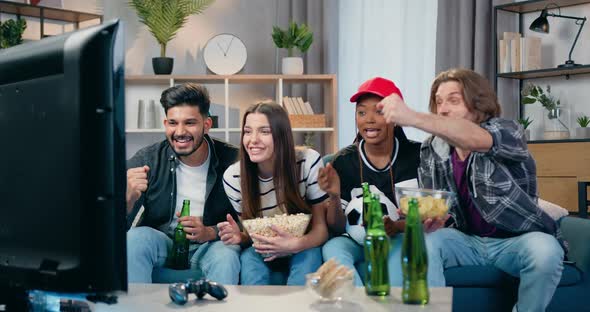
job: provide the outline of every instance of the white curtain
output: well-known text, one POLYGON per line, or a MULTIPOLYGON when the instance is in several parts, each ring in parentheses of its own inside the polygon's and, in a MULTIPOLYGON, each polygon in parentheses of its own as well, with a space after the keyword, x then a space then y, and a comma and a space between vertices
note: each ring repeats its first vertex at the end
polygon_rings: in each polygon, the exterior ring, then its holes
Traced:
MULTIPOLYGON (((348 100, 361 83, 370 78, 380 76, 393 80, 401 90, 407 104, 415 110, 427 112, 430 86, 435 74, 436 29, 437 19, 437 1, 425 0, 341 0, 339 4, 338 76, 339 82, 338 100, 339 104, 339 147, 345 147, 352 142, 356 133, 354 122, 354 105, 348 100)), ((423 131, 406 127, 406 133, 410 139, 421 141, 428 136, 423 131)))

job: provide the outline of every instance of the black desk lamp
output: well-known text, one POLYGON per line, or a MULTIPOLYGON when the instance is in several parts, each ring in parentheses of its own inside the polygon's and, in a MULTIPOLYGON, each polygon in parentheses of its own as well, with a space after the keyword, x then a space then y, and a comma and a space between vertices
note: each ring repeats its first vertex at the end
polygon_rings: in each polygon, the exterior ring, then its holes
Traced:
POLYGON ((573 43, 569 53, 568 60, 563 64, 558 65, 558 67, 570 67, 581 66, 580 64, 576 64, 571 58, 572 52, 577 42, 579 36, 586 20, 586 17, 581 18, 579 17, 567 16, 565 15, 548 13, 546 8, 541 11, 541 15, 531 23, 529 29, 536 32, 545 33, 549 33, 549 24, 547 18, 547 16, 557 17, 570 19, 574 19, 576 24, 579 25, 579 29, 573 43))

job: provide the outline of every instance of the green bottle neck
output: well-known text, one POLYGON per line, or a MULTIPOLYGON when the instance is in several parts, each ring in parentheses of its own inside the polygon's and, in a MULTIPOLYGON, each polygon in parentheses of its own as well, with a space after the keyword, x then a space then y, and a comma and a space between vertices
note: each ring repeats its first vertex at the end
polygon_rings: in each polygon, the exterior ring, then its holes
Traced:
POLYGON ((383 215, 381 211, 380 203, 378 204, 370 204, 369 214, 370 218, 367 227, 367 234, 373 236, 386 235, 383 219, 383 215))

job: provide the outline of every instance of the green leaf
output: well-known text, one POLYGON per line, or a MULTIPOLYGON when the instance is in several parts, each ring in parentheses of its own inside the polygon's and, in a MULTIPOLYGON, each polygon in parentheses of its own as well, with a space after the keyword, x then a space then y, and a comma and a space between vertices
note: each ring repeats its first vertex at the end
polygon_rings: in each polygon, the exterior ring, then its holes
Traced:
POLYGON ((581 116, 577 118, 577 122, 580 126, 580 127, 584 128, 588 127, 589 124, 590 126, 590 118, 587 116, 581 116))
POLYGON ((177 33, 185 24, 190 15, 200 14, 215 1, 213 0, 130 0, 129 5, 135 9, 141 23, 145 24, 156 40, 162 47, 162 57, 165 57, 165 47, 170 40, 174 39, 177 33))
POLYGON ((25 19, 19 19, 15 20, 11 19, 7 19, 4 23, 0 22, 0 49, 8 48, 22 43, 22 36, 27 26, 25 19))
POLYGON ((283 30, 277 26, 273 26, 272 36, 274 44, 279 48, 284 48, 290 51, 294 48, 297 48, 301 53, 305 53, 310 47, 313 41, 313 34, 307 25, 303 24, 299 25, 293 21, 291 21, 287 29, 283 30))
POLYGON ((535 98, 531 97, 526 96, 528 97, 523 97, 522 99, 522 103, 525 104, 533 104, 537 102, 538 101, 535 98))

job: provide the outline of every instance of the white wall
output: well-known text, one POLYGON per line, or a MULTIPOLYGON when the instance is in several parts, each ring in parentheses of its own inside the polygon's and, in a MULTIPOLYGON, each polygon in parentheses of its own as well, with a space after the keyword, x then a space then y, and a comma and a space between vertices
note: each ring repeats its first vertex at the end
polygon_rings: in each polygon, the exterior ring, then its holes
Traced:
MULTIPOLYGON (((419 111, 428 111, 428 102, 430 85, 435 75, 435 56, 437 1, 425 0, 373 0, 369 1, 341 0, 339 10, 339 96, 339 145, 343 147, 351 143, 356 135, 354 108, 354 104, 349 102, 350 97, 364 81, 376 76, 380 76, 393 80, 401 90, 408 105, 419 111)), ((427 136, 419 130, 408 128, 406 132, 410 138, 421 141, 427 136)))
MULTIPOLYGON (((239 37, 247 47, 248 57, 246 64, 241 74, 276 74, 276 49, 272 41, 271 34, 272 27, 276 22, 277 5, 281 5, 285 1, 251 0, 217 0, 200 15, 192 16, 167 47, 167 56, 174 58, 174 75, 198 75, 209 74, 203 60, 202 51, 209 38, 221 33, 232 33, 239 37)), ((119 18, 125 22, 126 60, 126 75, 153 74, 150 58, 159 56, 160 47, 144 25, 140 23, 134 10, 127 5, 127 1, 104 1, 104 19, 119 18)), ((239 120, 240 109, 262 98, 266 98, 274 94, 274 87, 269 85, 241 85, 232 87, 230 93, 232 112, 229 120, 239 120)), ((137 99, 154 100, 158 103, 160 93, 165 86, 156 86, 151 90, 128 86, 126 120, 129 127, 134 127, 137 119, 137 99)), ((130 157, 140 148, 163 138, 163 134, 127 134, 127 153, 130 157)), ((219 104, 224 103, 223 85, 207 85, 211 94, 212 103, 219 104)), ((229 141, 237 145, 240 136, 232 135, 229 141)), ((223 139, 222 134, 217 135, 223 139)))
MULTIPOLYGON (((552 68, 567 61, 569 51, 579 27, 575 25, 573 20, 563 18, 549 17, 550 33, 544 34, 533 32, 527 29, 531 22, 539 16, 541 12, 536 12, 523 15, 524 35, 539 37, 542 41, 542 68, 552 68)), ((581 115, 590 116, 590 99, 588 92, 590 85, 590 74, 571 76, 568 81, 564 76, 547 78, 526 80, 525 83, 530 82, 542 86, 544 90, 547 84, 551 85, 551 93, 561 100, 562 105, 571 110, 571 137, 575 136, 575 128, 579 126, 574 120, 581 115)), ((577 63, 585 65, 590 64, 590 22, 587 21, 581 33, 571 58, 577 63)), ((546 112, 539 103, 524 106, 524 115, 534 120, 531 126, 531 139, 542 139, 543 131, 543 116, 546 112)), ((590 4, 561 8, 561 15, 581 17, 590 17, 590 4)), ((558 9, 549 9, 550 13, 559 14, 558 9)))

